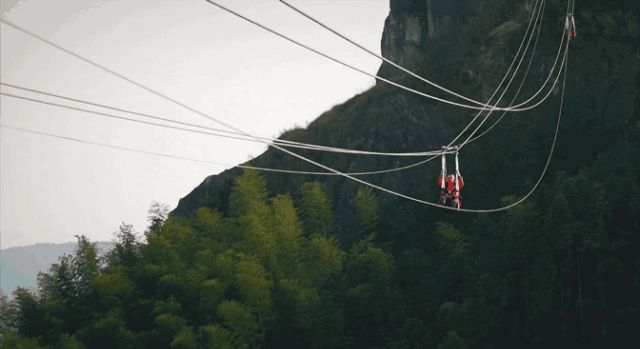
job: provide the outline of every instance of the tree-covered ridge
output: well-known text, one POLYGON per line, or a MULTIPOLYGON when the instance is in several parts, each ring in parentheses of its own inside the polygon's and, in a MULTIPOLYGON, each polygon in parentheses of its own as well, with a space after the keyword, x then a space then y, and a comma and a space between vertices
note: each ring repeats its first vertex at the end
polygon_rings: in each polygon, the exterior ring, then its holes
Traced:
MULTIPOLYGON (((465 230, 443 221, 433 230, 400 237, 379 224, 379 198, 370 190, 362 189, 356 194, 359 241, 346 249, 331 234, 332 208, 319 182, 306 183, 296 201, 286 194, 268 196, 264 179, 251 170, 236 179, 232 187, 229 216, 201 207, 193 218, 170 218, 160 224, 165 214, 156 206, 143 243, 127 224, 117 231, 114 249, 102 259, 98 259, 93 245, 81 236, 74 255, 64 257, 46 274, 40 275, 37 291, 15 290, 13 301, 3 300, 3 348, 254 348, 258 347, 375 348, 453 348, 524 347, 588 345, 626 347, 635 337, 634 326, 640 319, 638 238, 640 200, 624 203, 609 196, 603 185, 592 180, 588 172, 572 177, 560 175, 551 189, 502 216, 479 216, 465 230)), ((627 178, 640 175, 637 164, 627 178)))
MULTIPOLYGON (((16 345, 52 347, 123 348, 198 348, 239 348, 295 346, 341 347, 353 340, 349 332, 350 317, 358 315, 344 312, 345 302, 357 300, 367 307, 372 299, 360 295, 377 294, 388 289, 393 268, 393 258, 366 240, 348 252, 341 249, 326 227, 331 226, 332 214, 330 204, 318 183, 305 183, 298 209, 289 195, 267 196, 264 180, 256 172, 247 172, 236 180, 231 193, 231 216, 225 217, 211 209, 201 208, 192 220, 172 218, 159 225, 157 209, 151 218, 152 224, 146 232, 146 242, 142 243, 128 225, 122 225, 117 233, 114 249, 102 260, 98 259, 93 245, 84 237, 79 237, 75 255, 62 257, 47 274, 40 274, 37 292, 17 289, 13 303, 4 299, 3 309, 4 347, 16 345), (12 331, 36 340, 18 339, 12 331), (308 226, 314 229, 308 232, 302 228, 308 226)), ((375 199, 369 191, 359 193, 363 215, 363 229, 372 230, 375 225, 375 199)), ((386 309, 379 315, 386 318, 390 309, 386 309)))
MULTIPOLYGON (((542 184, 548 185, 558 171, 572 176, 622 149, 629 154, 615 156, 629 159, 640 138, 640 55, 640 9, 634 0, 595 1, 585 0, 577 2, 576 15, 579 37, 571 42, 565 101, 557 144, 548 175, 542 184)), ((431 1, 436 17, 438 34, 421 47, 413 70, 466 95, 486 100, 499 84, 522 40, 534 1, 488 0, 457 0, 453 1, 431 1)), ((446 144, 474 117, 475 113, 441 105, 379 82, 375 87, 329 110, 305 127, 284 132, 281 139, 374 151, 407 152, 437 149, 446 144)), ((463 199, 467 208, 489 208, 499 206, 502 197, 510 195, 520 196, 527 192, 538 177, 549 152, 559 108, 559 88, 555 88, 547 101, 532 111, 509 114, 485 136, 465 148, 459 157, 466 184, 463 199)), ((335 232, 338 239, 348 245, 357 241, 354 197, 360 185, 339 177, 305 176, 265 174, 269 193, 287 192, 298 198, 303 182, 320 181, 335 209, 335 232)), ((518 101, 522 101, 533 94, 544 83, 557 51, 565 17, 566 0, 547 0, 542 29, 530 72, 518 101)), ((441 169, 435 161, 403 171, 361 177, 375 184, 426 200, 437 201, 432 184, 441 169)), ((388 195, 380 195, 381 224, 406 233, 425 227, 430 229, 443 218, 439 210, 424 210, 422 206, 388 195)), ((226 213, 231 183, 242 171, 234 169, 209 177, 182 200, 172 214, 190 217, 199 207, 210 207, 226 213)), ((340 155, 300 150, 300 154, 344 172, 361 172, 399 167, 423 159, 406 159, 340 155)), ((250 165, 283 169, 315 171, 320 169, 271 149, 249 162, 250 165)), ((393 0, 400 17, 417 15, 411 11, 423 11, 424 0, 393 0)), ((418 80, 385 68, 384 73, 394 73, 393 78, 418 90, 436 93, 418 80)), ((468 225, 473 216, 455 217, 468 225)), ((494 114, 484 126, 490 125, 500 114, 494 114)), ((516 86, 523 77, 522 71, 515 80, 516 86)), ((503 100, 510 101, 513 95, 510 91, 503 100)))

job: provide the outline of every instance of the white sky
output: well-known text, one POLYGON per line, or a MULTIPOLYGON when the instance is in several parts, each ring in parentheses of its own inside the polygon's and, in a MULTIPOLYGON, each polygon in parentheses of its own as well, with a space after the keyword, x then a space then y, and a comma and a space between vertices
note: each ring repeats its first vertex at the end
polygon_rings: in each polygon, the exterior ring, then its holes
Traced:
MULTIPOLYGON (((93 0, 20 0, 0 0, 7 19, 138 81, 254 134, 270 137, 296 125, 303 126, 324 111, 373 85, 373 80, 310 53, 209 5, 203 0, 139 0, 117 1, 93 0)), ((42 242, 72 241, 75 234, 84 234, 93 240, 109 240, 121 221, 133 224, 141 232, 146 225, 147 209, 153 200, 173 206, 208 175, 221 172, 224 168, 103 148, 1 129, 0 138, 0 227, 2 248, 42 242)), ((218 126, 32 39, 5 25, 1 25, 1 81, 187 121, 218 126)), ((263 145, 138 125, 1 97, 1 124, 31 129, 99 142, 176 155, 230 163, 239 163, 264 151, 263 145)), ((373 73, 380 63, 299 16, 275 0, 220 0, 226 5, 248 16, 373 73)), ((291 0, 297 5, 372 49, 379 51, 381 34, 388 9, 388 0, 291 0)), ((5 92, 18 92, 4 87, 5 92)))

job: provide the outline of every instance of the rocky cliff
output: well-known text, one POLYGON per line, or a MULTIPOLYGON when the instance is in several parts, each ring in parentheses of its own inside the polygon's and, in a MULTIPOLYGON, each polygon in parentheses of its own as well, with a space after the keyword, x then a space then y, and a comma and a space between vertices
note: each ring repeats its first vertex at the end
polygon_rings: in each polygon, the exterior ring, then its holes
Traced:
MULTIPOLYGON (((433 17, 430 5, 432 1, 416 3, 396 0, 390 3, 390 13, 386 19, 381 42, 381 51, 383 56, 403 66, 414 66, 419 56, 419 53, 426 50, 428 38, 434 35, 433 17)), ((383 75, 391 75, 393 70, 385 65, 382 65, 378 74, 383 75)))
MULTIPOLYGON (((449 1, 427 0, 422 1, 400 0, 390 0, 390 12, 386 20, 381 42, 381 51, 383 56, 405 67, 413 67, 420 62, 429 46, 429 41, 436 39, 444 33, 455 23, 454 19, 460 20, 469 13, 469 1, 449 1)), ((378 74, 385 76, 398 75, 397 72, 383 63, 378 74)))

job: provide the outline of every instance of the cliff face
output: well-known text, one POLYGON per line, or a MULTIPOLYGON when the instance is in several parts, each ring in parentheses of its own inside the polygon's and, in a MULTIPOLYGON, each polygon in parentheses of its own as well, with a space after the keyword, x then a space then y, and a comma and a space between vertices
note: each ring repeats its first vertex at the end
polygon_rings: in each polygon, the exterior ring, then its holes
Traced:
MULTIPOLYGON (((559 143, 546 184, 552 184, 555 171, 575 172, 594 162, 617 142, 637 140, 640 103, 638 96, 638 8, 634 1, 616 0, 604 4, 594 0, 579 1, 577 16, 579 36, 572 44, 566 99, 559 143)), ((391 0, 390 13, 386 21, 381 43, 383 55, 451 89, 479 99, 487 98, 500 81, 519 45, 531 13, 533 1, 481 0, 391 0)), ((326 112, 304 129, 291 130, 282 135, 282 139, 366 150, 407 152, 438 148, 454 135, 473 117, 474 113, 440 104, 380 83, 373 88, 326 112)), ((465 203, 472 208, 499 206, 501 197, 525 193, 539 172, 548 152, 559 101, 557 88, 548 101, 532 112, 511 114, 486 137, 466 149, 461 159, 466 182, 465 203)), ((336 213, 336 233, 342 241, 348 243, 357 239, 354 197, 358 184, 338 178, 272 174, 264 173, 271 193, 289 192, 295 197, 304 182, 319 181, 333 202, 336 213)), ((545 79, 558 47, 566 2, 549 0, 547 5, 543 27, 530 74, 527 78, 522 96, 531 96, 545 79)), ((404 230, 420 231, 449 218, 446 214, 388 195, 380 194, 383 225, 394 227, 399 235, 404 230)), ((231 183, 243 171, 233 168, 219 175, 210 177, 181 200, 173 215, 189 216, 200 206, 214 207, 225 213, 231 183)), ((407 171, 364 177, 368 181, 408 194, 434 201, 438 195, 432 183, 440 168, 433 163, 407 171)), ((338 169, 349 172, 377 170, 405 165, 414 160, 378 157, 355 157, 300 151, 304 155, 338 169)), ((272 150, 249 162, 254 166, 317 171, 314 167, 272 150)), ((438 93, 382 64, 380 74, 418 89, 438 93)), ((459 225, 474 217, 451 216, 459 225)))
MULTIPOLYGON (((419 53, 426 50, 428 38, 434 34, 432 11, 430 7, 431 1, 417 3, 413 3, 405 0, 392 0, 390 4, 391 11, 385 22, 381 43, 381 51, 383 56, 401 65, 406 66, 414 65, 419 56, 419 53)), ((382 65, 379 74, 384 75, 389 75, 387 65, 382 65)))
MULTIPOLYGON (((407 0, 390 0, 390 12, 386 20, 381 41, 381 51, 383 56, 403 66, 411 68, 417 65, 424 58, 424 54, 428 52, 430 42, 446 34, 450 27, 472 12, 470 2, 466 0, 450 1, 428 0, 417 1, 407 0)), ((386 64, 382 64, 378 74, 385 76, 397 75, 398 72, 394 70, 386 64)))

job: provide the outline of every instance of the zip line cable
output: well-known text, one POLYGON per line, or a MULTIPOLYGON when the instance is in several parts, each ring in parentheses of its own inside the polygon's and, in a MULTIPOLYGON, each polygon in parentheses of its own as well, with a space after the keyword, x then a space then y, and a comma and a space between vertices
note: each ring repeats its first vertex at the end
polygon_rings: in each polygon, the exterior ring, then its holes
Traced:
MULTIPOLYGON (((452 105, 469 109, 480 110, 487 110, 486 105, 481 103, 481 106, 477 106, 455 102, 428 94, 403 85, 393 81, 365 71, 350 64, 328 55, 303 43, 270 28, 245 16, 211 0, 205 0, 206 2, 219 8, 262 29, 303 48, 337 63, 350 69, 375 79, 386 83, 404 90, 433 100, 452 105)), ((488 109, 504 111, 502 110, 513 111, 524 111, 532 109, 534 107, 516 108, 505 108, 492 106, 488 109)))
MULTIPOLYGON (((373 155, 398 156, 424 156, 438 154, 442 154, 441 150, 428 151, 424 152, 398 153, 380 152, 362 151, 350 149, 331 147, 322 146, 305 143, 295 142, 270 138, 260 137, 261 139, 277 143, 286 144, 292 144, 290 147, 305 149, 331 152, 352 154, 373 155)), ((137 115, 159 119, 170 122, 176 122, 175 120, 171 120, 164 118, 155 117, 140 113, 123 110, 122 109, 79 100, 71 98, 35 90, 25 88, 10 84, 2 83, 4 85, 33 92, 70 100, 77 102, 84 103, 120 111, 129 112, 137 115)), ((212 128, 207 128, 217 132, 233 133, 231 134, 241 135, 243 134, 212 128)), ((196 127, 204 127, 202 126, 179 122, 178 123, 196 127)), ((471 125, 467 125, 466 130, 471 125)), ((538 25, 538 34, 540 29, 538 25)), ((541 11, 539 7, 538 12, 541 11)), ((472 121, 475 121, 475 117, 472 121)), ((512 79, 509 84, 510 86, 512 79)), ((511 66, 509 70, 513 67, 511 66)))
MULTIPOLYGON (((60 139, 119 150, 156 156, 195 162, 224 166, 232 166, 246 169, 289 174, 314 175, 329 176, 334 175, 340 175, 335 173, 288 170, 261 167, 244 165, 233 165, 224 163, 172 155, 107 144, 90 141, 33 130, 5 125, 0 125, 2 128, 60 139)), ((514 207, 528 198, 536 189, 547 170, 555 146, 560 119, 556 126, 556 131, 549 158, 548 158, 544 168, 543 173, 530 192, 518 201, 511 204, 500 209, 502 211, 514 207)), ((468 209, 454 209, 463 212, 480 212, 480 210, 469 211, 468 209)), ((564 86, 566 83, 566 65, 565 68, 565 82, 563 85, 563 90, 562 101, 564 97, 564 86)), ((484 213, 496 212, 497 208, 492 210, 483 210, 484 213)), ((435 159, 437 155, 425 161, 426 162, 435 159)), ((363 173, 354 173, 351 175, 362 175, 363 173)), ((562 110, 562 102, 561 102, 560 114, 562 110)), ((448 208, 446 207, 439 206, 443 208, 448 208)))
MULTIPOLYGON (((495 126, 501 122, 507 114, 506 112, 503 112, 499 118, 490 126, 487 128, 480 134, 470 139, 463 144, 463 146, 476 140, 482 137, 492 130, 495 126)), ((524 85, 524 80, 523 80, 515 94, 512 103, 514 103, 518 96, 524 85)), ((533 56, 526 71, 529 71, 531 67, 533 60, 533 56)), ((557 64, 557 58, 552 68, 554 71, 557 64)), ((557 85, 557 77, 555 82, 554 82, 553 86, 557 85)), ((560 68, 559 73, 560 74, 562 70, 560 68)), ((543 84, 546 85, 548 80, 543 84)), ((564 59, 562 63, 564 65, 564 59)), ((563 35, 564 37, 564 32, 563 35)))
POLYGON ((461 208, 459 209, 446 206, 442 206, 428 201, 404 194, 362 180, 348 176, 344 176, 357 182, 386 193, 415 202, 452 211, 472 213, 494 213, 508 210, 520 204, 526 200, 537 190, 549 167, 555 149, 564 103, 567 70, 568 64, 565 62, 564 69, 564 79, 562 89, 559 112, 552 143, 547 159, 540 176, 534 185, 523 197, 511 204, 491 209, 467 209, 461 208))
MULTIPOLYGON (((419 166, 435 159, 437 155, 417 163, 393 169, 353 173, 351 175, 334 170, 326 166, 278 146, 262 140, 196 109, 133 80, 121 74, 65 48, 49 40, 15 24, 1 17, 0 22, 4 23, 23 33, 84 62, 96 68, 121 79, 150 93, 175 104, 187 110, 197 114, 228 128, 264 144, 272 147, 299 159, 331 172, 332 173, 298 171, 294 171, 271 169, 259 169, 274 172, 318 175, 333 175, 348 176, 365 175, 388 173, 407 169, 419 166)), ((260 168, 251 168, 255 170, 260 168)))
MULTIPOLYGON (((521 106, 529 102, 540 94, 548 84, 556 67, 560 56, 564 49, 563 59, 557 74, 552 85, 549 89, 544 97, 533 105, 525 108, 528 110, 532 109, 543 103, 551 95, 558 84, 562 73, 562 67, 568 53, 568 39, 565 45, 566 30, 563 30, 560 45, 550 72, 540 89, 531 97, 527 100, 515 106, 521 106)), ((466 140, 457 147, 461 148, 467 144, 474 141, 483 136, 496 126, 503 119, 506 114, 506 111, 488 128, 482 133, 474 138, 472 138, 473 136, 486 121, 494 111, 490 110, 483 120, 466 140)), ((446 147, 451 147, 456 140, 461 137, 482 114, 480 111, 467 125, 454 140, 446 147)), ((520 89, 519 87, 517 94, 519 94, 520 89)), ((508 82, 510 86, 512 81, 508 82)))
POLYGON ((114 149, 125 151, 145 154, 150 155, 170 158, 210 164, 222 166, 227 166, 228 164, 204 160, 171 155, 162 153, 148 151, 125 147, 90 141, 71 137, 63 136, 55 134, 33 130, 25 128, 11 126, 3 124, 0 124, 0 128, 27 133, 43 136, 75 142, 114 149))
MULTIPOLYGON (((99 103, 61 95, 41 90, 29 88, 23 86, 2 82, 0 82, 0 86, 5 86, 20 90, 65 100, 83 104, 116 111, 147 118, 154 119, 177 124, 218 132, 235 135, 245 136, 241 133, 235 132, 227 130, 191 123, 176 120, 151 114, 134 111, 127 109, 112 106, 99 103)), ((311 147, 317 146, 313 144, 295 142, 279 139, 260 137, 262 139, 267 141, 287 143, 303 145, 307 145, 311 147)))
MULTIPOLYGON (((562 50, 565 46, 565 40, 567 40, 566 31, 567 30, 563 30, 559 46, 558 47, 558 52, 556 53, 556 57, 548 75, 545 81, 540 89, 532 96, 528 99, 520 103, 513 106, 514 107, 521 107, 529 103, 541 93, 543 89, 548 83, 553 75, 552 72, 555 71, 555 68, 561 55, 562 50)), ((552 92, 558 83, 561 73, 562 69, 558 69, 558 74, 556 78, 554 83, 550 89, 552 92)), ((567 9, 571 1, 571 0, 567 0, 567 9)), ((548 97, 551 92, 548 92, 544 99, 548 98, 548 97)), ((535 107, 541 103, 538 103, 532 106, 535 107)))
MULTIPOLYGON (((569 40, 567 39, 565 45, 565 38, 567 38, 567 29, 565 28, 562 33, 561 45, 558 50, 557 54, 550 72, 554 72, 564 43, 564 53, 561 67, 558 71, 558 74, 551 88, 547 93, 546 99, 553 91, 559 80, 562 71, 562 67, 567 59, 569 47, 569 40)), ((474 141, 483 136, 490 131, 506 116, 506 111, 489 127, 474 139, 474 136, 488 119, 491 113, 488 114, 483 120, 459 147, 459 150, 469 143, 474 141)), ((522 83, 517 91, 512 103, 516 99, 522 87, 522 83)), ((572 0, 567 0, 567 14, 570 10, 570 5, 572 0)), ((551 76, 550 73, 542 87, 546 86, 551 76)), ((472 120, 472 124, 476 120, 479 115, 478 115, 472 120)), ((531 60, 530 62, 526 72, 530 70, 531 60)), ((541 88, 534 96, 542 91, 541 88)), ((537 45, 537 37, 535 46, 537 45)), ((527 103, 528 101, 522 102, 527 103)))
MULTIPOLYGON (((240 140, 256 142, 254 139, 244 138, 222 135, 173 126, 150 122, 143 121, 106 113, 68 106, 41 100, 20 96, 0 92, 0 95, 23 100, 72 110, 112 118, 138 123, 151 125, 166 128, 208 135, 212 135, 240 140)), ((402 166, 387 169, 370 171, 356 172, 347 173, 356 176, 372 175, 396 172, 405 170, 417 167, 426 163, 441 155, 439 154, 425 160, 402 166)), ((273 168, 269 168, 271 172, 283 171, 285 173, 289 173, 321 175, 336 175, 333 173, 290 170, 284 170, 273 168)), ((242 168, 262 170, 267 169, 263 167, 242 166, 242 168)), ((237 166, 239 165, 226 164, 229 166, 237 166)), ((449 155, 452 152, 442 152, 449 155)))
POLYGON ((553 142, 549 157, 541 175, 536 184, 528 194, 522 199, 514 204, 488 210, 458 209, 444 206, 405 195, 371 183, 341 172, 323 164, 305 157, 280 146, 263 141, 256 137, 210 115, 198 110, 131 79, 91 60, 82 56, 40 36, 2 18, 0 18, 0 22, 4 23, 22 32, 85 62, 99 69, 115 76, 155 95, 215 122, 230 129, 262 142, 267 145, 272 147, 292 156, 321 168, 357 182, 390 194, 416 202, 446 210, 461 212, 499 212, 513 207, 522 202, 532 194, 538 186, 545 174, 552 157, 559 128, 566 84, 566 80, 567 62, 565 62, 565 77, 562 90, 561 104, 553 142))
POLYGON ((12 94, 3 92, 0 92, 0 96, 4 96, 25 101, 47 105, 71 110, 105 117, 154 126, 176 130, 220 137, 241 140, 248 140, 250 139, 209 132, 196 130, 169 125, 145 121, 107 113, 66 105, 46 101, 12 94))
MULTIPOLYGON (((227 163, 191 158, 163 153, 149 151, 126 147, 96 142, 50 133, 24 128, 0 124, 0 128, 54 138, 72 142, 76 142, 96 146, 130 152, 175 159, 221 166, 228 167, 235 167, 266 172, 271 172, 287 174, 325 176, 338 176, 334 173, 292 170, 270 168, 246 165, 235 165, 227 163)), ((357 176, 385 173, 383 169, 382 171, 358 172, 351 173, 351 175, 359 175, 357 176)), ((432 157, 429 161, 436 157, 432 157)))
MULTIPOLYGON (((186 128, 171 126, 169 125, 143 121, 111 114, 55 103, 37 99, 0 92, 0 95, 31 102, 38 103, 101 116, 160 127, 195 133, 239 140, 255 142, 255 140, 248 138, 237 137, 216 133, 199 131, 186 128)), ((416 167, 426 163, 433 158, 426 161, 422 161, 404 166, 382 170, 347 173, 347 174, 360 176, 396 172, 416 167)), ((185 123, 178 121, 159 117, 147 114, 140 114, 143 116, 179 124, 184 124, 197 128, 218 130, 224 132, 228 131, 212 128, 190 123, 185 123)), ((332 173, 288 170, 281 170, 287 173, 310 174, 321 175, 336 175, 332 173)), ((11 87, 36 93, 42 93, 38 90, 25 88, 15 85, 4 83, 0 84, 11 87)), ((134 113, 125 109, 116 108, 100 105, 99 106, 118 110, 123 112, 134 113)), ((42 92, 44 94, 67 99, 66 97, 42 92)), ((70 99, 81 103, 87 103, 77 99, 70 99)), ((454 153, 445 151, 438 155, 454 153)), ((246 166, 242 168, 258 169, 250 166, 246 166)), ((280 169, 271 169, 274 173, 280 169)), ((265 168, 259 168, 259 170, 265 170, 265 168)), ((237 166, 232 164, 228 166, 237 166)))
MULTIPOLYGON (((537 25, 536 39, 532 51, 528 67, 523 76, 522 81, 520 86, 523 86, 528 76, 530 67, 535 53, 542 25, 544 14, 545 2, 544 0, 540 3, 534 23, 534 31, 537 25)), ((508 91, 509 88, 515 79, 531 43, 531 39, 533 38, 533 30, 532 34, 529 38, 523 52, 522 56, 519 60, 512 77, 504 88, 502 93, 495 103, 499 104, 508 91)), ((482 114, 486 110, 480 110, 475 116, 467 125, 446 147, 450 147, 461 137, 482 114)), ((517 60, 513 60, 501 82, 489 98, 490 103, 499 91, 499 87, 503 85, 509 72, 510 72, 517 60)), ((485 121, 494 111, 490 109, 485 117, 485 121)), ((522 49, 522 42, 515 57, 517 57, 522 49)), ((506 114, 507 110, 502 113, 506 114)))
MULTIPOLYGON (((214 128, 192 123, 188 123, 144 113, 140 113, 119 108, 88 102, 73 98, 53 94, 33 89, 25 88, 16 85, 4 83, 0 83, 1 85, 31 92, 73 101, 132 114, 144 117, 206 130, 210 130, 215 132, 205 132, 179 127, 173 127, 168 125, 142 121, 135 119, 120 116, 67 105, 13 94, 0 91, 0 95, 31 102, 43 104, 97 115, 151 125, 185 131, 245 141, 256 142, 256 140, 247 137, 240 133, 214 128)), ((412 152, 401 153, 365 151, 341 148, 319 146, 311 144, 285 141, 281 142, 277 139, 262 137, 257 137, 262 140, 279 144, 285 147, 305 149, 315 151, 320 151, 349 154, 401 157, 421 157, 434 155, 451 154, 454 152, 448 151, 412 152)))
MULTIPOLYGON (((532 97, 516 106, 521 106, 529 102, 539 94, 548 83, 554 72, 564 45, 564 51, 563 60, 561 64, 561 67, 563 66, 568 54, 568 48, 569 40, 567 39, 566 45, 564 44, 567 37, 567 27, 562 32, 561 41, 556 57, 552 66, 550 72, 542 86, 532 97)), ((507 112, 504 112, 494 123, 479 135, 475 137, 473 137, 490 116, 490 112, 476 128, 458 148, 459 149, 483 136, 493 129, 505 116, 507 112)), ((558 83, 562 72, 562 68, 560 68, 553 84, 543 99, 544 101, 551 94, 558 83)), ((467 126, 463 132, 480 116, 480 112, 467 126)), ((567 13, 569 13, 571 4, 571 0, 567 0, 567 13)), ((516 93, 516 98, 523 85, 521 85, 516 93)), ((537 103, 535 107, 541 103, 537 103)), ((537 44, 537 37, 536 39, 536 46, 537 44)), ((461 134, 457 137, 460 137, 462 133, 461 134)))
MULTIPOLYGON (((442 150, 438 150, 422 152, 409 152, 399 153, 381 152, 365 151, 333 147, 322 146, 313 144, 297 142, 271 138, 258 137, 264 140, 282 144, 286 146, 305 149, 331 152, 352 154, 371 155, 398 156, 425 156, 438 154, 442 154, 442 150)), ((40 94, 86 104, 99 107, 146 117, 193 127, 201 128, 217 132, 221 132, 244 136, 242 134, 225 130, 182 122, 170 119, 132 111, 87 101, 77 99, 28 88, 11 84, 0 82, 1 85, 40 94)), ((463 132, 471 125, 467 125, 463 132)), ((229 137, 227 138, 240 139, 235 137, 229 137)), ((540 26, 538 26, 538 33, 539 35, 540 26)), ((513 80, 510 80, 509 87, 513 80)), ((474 118, 471 122, 476 121, 474 118)), ((60 107, 65 106, 56 105, 60 107)), ((508 69, 511 70, 512 66, 508 69)))
MULTIPOLYGON (((489 105, 489 102, 483 103, 472 99, 448 89, 418 74, 383 56, 378 54, 352 39, 341 33, 314 17, 299 8, 284 0, 279 0, 279 2, 288 7, 299 14, 315 23, 330 32, 372 56, 377 58, 397 69, 434 87, 449 94, 470 102, 487 107, 496 108, 500 102, 496 102, 495 105, 489 105)), ((534 13, 540 2, 540 0, 537 0, 532 11, 534 13)), ((526 38, 529 28, 528 27, 525 36, 526 38)), ((497 86, 501 86, 504 81, 497 86)), ((528 25, 531 26, 531 21, 528 25)), ((544 5, 544 0, 542 2, 544 5)))
MULTIPOLYGON (((389 83, 395 86, 428 98, 435 99, 442 102, 459 106, 467 107, 471 109, 482 110, 486 110, 487 104, 479 103, 484 106, 481 108, 467 105, 463 105, 426 94, 399 84, 384 78, 365 72, 360 69, 338 60, 323 53, 289 37, 263 25, 242 15, 211 0, 204 0, 209 3, 242 19, 286 40, 291 42, 312 52, 320 55, 335 62, 357 71, 378 80, 389 83)), ((518 111, 528 110, 532 108, 525 108, 518 110, 511 108, 501 108, 493 106, 489 109, 499 110, 518 111)), ((528 34, 531 24, 531 20, 527 29, 527 33, 523 39, 523 43, 528 34)), ((532 12, 532 20, 535 17, 535 11, 532 12)), ((514 60, 517 58, 517 54, 514 60)))
MULTIPOLYGON (((453 91, 447 89, 442 86, 437 84, 398 64, 383 56, 379 55, 361 44, 341 33, 314 17, 288 2, 284 0, 278 0, 283 4, 332 33, 373 56, 410 75, 426 83, 443 91, 465 100, 490 107, 492 107, 487 109, 494 109, 498 103, 495 105, 490 105, 489 102, 485 103, 481 103, 472 99, 468 98, 453 91)), ((514 108, 519 108, 530 102, 539 95, 548 82, 554 69, 558 59, 556 57, 556 61, 546 81, 538 91, 528 99, 520 104, 512 105, 504 111, 510 111, 514 108)), ((539 1, 536 1, 532 10, 532 16, 522 42, 526 39, 532 21, 538 7, 539 1)), ((560 51, 563 46, 562 41, 559 46, 559 50, 560 51)), ((504 77, 503 80, 498 86, 499 88, 504 82, 504 77)), ((559 57, 560 53, 558 51, 557 57, 559 57)), ((546 1, 542 0, 543 4, 546 1)), ((518 53, 514 56, 517 57, 518 53)), ((564 34, 562 38, 564 40, 564 34)))
MULTIPOLYGON (((482 126, 488 119, 490 115, 487 115, 471 134, 467 138, 463 143, 458 146, 460 150, 461 149, 468 144, 473 141, 474 141, 484 135, 488 132, 493 128, 494 128, 496 124, 500 122, 505 115, 504 113, 499 119, 482 133, 473 139, 475 134, 479 131, 482 126)), ((568 57, 568 49, 569 41, 566 41, 567 50, 566 51, 562 62, 562 66, 564 66, 565 62, 568 57)), ((557 80, 559 80, 560 75, 559 75, 557 80)), ((550 90, 549 93, 550 93, 554 90, 550 90)))
MULTIPOLYGON (((193 132, 226 138, 253 142, 257 142, 253 139, 247 137, 240 133, 193 123, 189 123, 155 115, 144 113, 84 100, 61 95, 8 83, 0 82, 0 85, 24 91, 102 108, 148 118, 210 131, 214 132, 206 132, 194 131, 190 129, 170 127, 164 124, 142 122, 155 126, 172 128, 183 131, 193 132), (228 135, 234 135, 239 137, 230 136, 228 135)), ((341 148, 320 146, 312 144, 263 137, 259 137, 260 139, 280 144, 286 147, 290 147, 311 150, 322 151, 360 155, 378 155, 402 157, 413 157, 448 154, 453 154, 452 151, 412 152, 398 153, 365 151, 341 148)), ((16 95, 0 91, 0 95, 23 100, 92 114, 140 123, 141 121, 111 114, 71 106, 23 96, 16 95)), ((481 137, 477 135, 476 139, 481 137)), ((486 130, 483 135, 487 133, 486 130)))
MULTIPOLYGON (((221 137, 239 140, 255 142, 253 139, 247 138, 228 136, 230 134, 242 136, 242 134, 192 123, 188 123, 167 118, 111 106, 55 94, 8 83, 0 82, 0 85, 10 87, 16 89, 85 104, 154 119, 187 126, 224 133, 224 134, 196 131, 179 127, 173 127, 163 124, 145 122, 138 120, 115 115, 66 105, 7 93, 0 93, 2 95, 31 102, 44 104, 57 107, 113 118, 119 119, 161 127, 221 137)), ((316 145, 304 143, 286 141, 278 139, 259 137, 264 140, 278 142, 289 142, 293 145, 282 144, 285 146, 314 150, 319 150, 331 151, 331 149, 339 149, 346 153, 351 153, 375 155, 406 156, 411 156, 453 154, 453 152, 434 152, 430 154, 425 152, 419 153, 390 153, 359 151, 352 151, 342 148, 333 148, 325 150, 325 147, 309 148, 316 145)), ((533 59, 529 59, 529 66, 530 68, 533 59)), ((524 79, 520 85, 520 89, 524 83, 524 79)), ((486 134, 488 129, 482 134, 486 134)), ((507 112, 503 112, 503 117, 506 113, 507 112)), ((424 162, 420 162, 416 164, 421 164, 424 162)), ((373 172, 379 173, 378 170, 373 172)))
MULTIPOLYGON (((551 80, 554 75, 553 73, 562 54, 562 50, 565 46, 566 35, 564 35, 565 31, 563 29, 562 35, 556 56, 554 63, 551 68, 550 71, 541 87, 530 97, 526 100, 514 105, 513 107, 519 108, 524 106, 529 103, 534 99, 539 96, 551 80)), ((559 78, 558 78, 561 74, 562 69, 559 69, 555 79, 556 83, 555 82, 549 90, 553 90, 557 84, 559 78)), ((525 110, 529 110, 539 106, 542 102, 538 101, 533 104, 534 105, 527 106, 525 110)), ((547 94, 542 100, 543 101, 548 97, 548 91, 547 94)))

